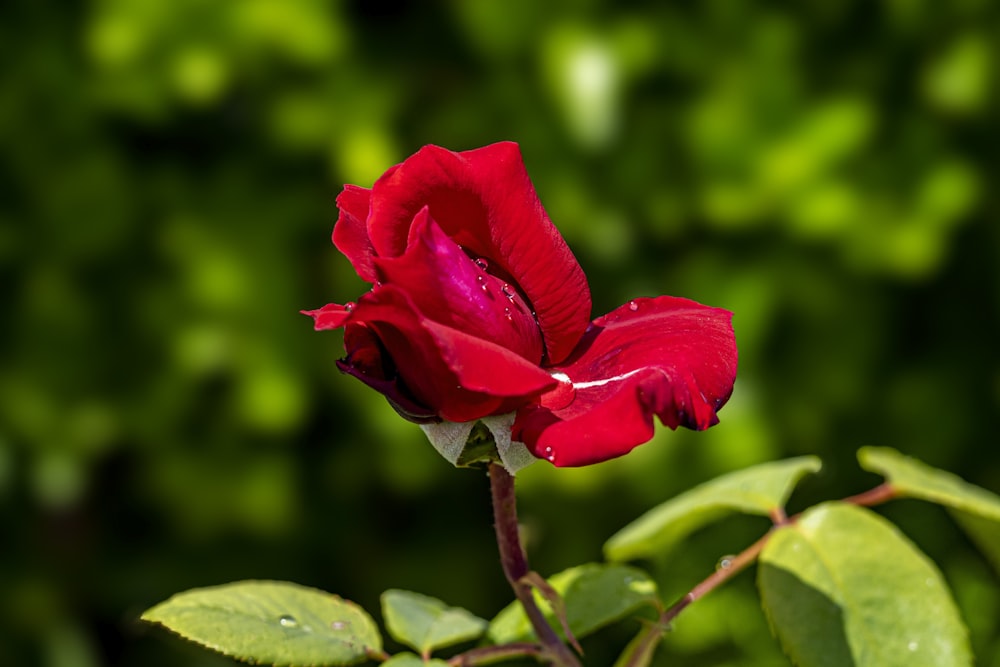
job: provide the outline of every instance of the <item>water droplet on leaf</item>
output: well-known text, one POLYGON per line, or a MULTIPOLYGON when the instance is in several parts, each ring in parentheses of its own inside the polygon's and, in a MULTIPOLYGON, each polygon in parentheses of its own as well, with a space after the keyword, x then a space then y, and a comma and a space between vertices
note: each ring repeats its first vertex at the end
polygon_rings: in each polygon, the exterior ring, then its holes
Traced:
POLYGON ((912 652, 915 652, 919 647, 919 643, 916 641, 910 641, 907 646, 907 649, 912 652))
POLYGON ((728 570, 733 566, 734 556, 728 555, 720 558, 716 566, 716 570, 728 570))
POLYGON ((289 628, 296 627, 298 626, 298 622, 293 616, 289 615, 282 615, 278 620, 279 624, 284 627, 289 628))
POLYGON ((337 631, 343 630, 347 628, 347 623, 343 621, 333 621, 330 625, 331 629, 337 631))
POLYGON ((639 306, 636 302, 636 301, 633 300, 629 302, 628 307, 630 311, 635 312, 638 310, 639 306))

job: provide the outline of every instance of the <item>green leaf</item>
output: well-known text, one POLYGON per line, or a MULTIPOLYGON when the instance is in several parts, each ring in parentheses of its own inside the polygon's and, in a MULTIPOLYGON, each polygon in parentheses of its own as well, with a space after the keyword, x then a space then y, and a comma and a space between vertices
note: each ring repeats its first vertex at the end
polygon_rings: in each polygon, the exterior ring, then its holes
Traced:
POLYGON ((889 522, 869 510, 842 503, 826 503, 806 511, 796 523, 777 529, 760 554, 758 581, 763 607, 784 649, 798 667, 940 667, 961 667, 972 664, 967 633, 945 582, 937 568, 889 522))
MULTIPOLYGON (((629 615, 645 606, 659 604, 655 583, 646 573, 636 568, 624 565, 591 563, 571 568, 553 576, 548 581, 561 596, 565 605, 568 624, 573 634, 579 639, 629 615)), ((492 643, 499 644, 518 641, 530 641, 536 639, 532 628, 519 602, 514 602, 502 610, 490 623, 488 637, 492 643)), ((550 624, 559 632, 559 624, 544 598, 536 591, 535 598, 550 624)))
POLYGON ((324 666, 349 665, 364 661, 370 652, 381 651, 381 638, 374 622, 366 612, 356 605, 326 592, 287 582, 265 581, 244 581, 217 586, 190 590, 176 595, 145 612, 141 617, 144 621, 160 624, 184 638, 231 657, 248 662, 278 665, 307 665, 324 666))
POLYGON ((610 560, 620 561, 653 556, 664 553, 690 533, 735 511, 750 514, 767 516, 784 505, 798 481, 805 475, 819 470, 822 462, 816 457, 806 456, 758 465, 728 474, 700 485, 652 509, 611 537, 604 545, 605 556, 610 560))
POLYGON ((383 615, 387 630, 394 639, 415 649, 422 655, 427 655, 435 649, 478 638, 487 628, 488 622, 463 609, 449 606, 437 599, 413 592, 393 589, 383 593, 381 597, 383 615))
POLYGON ((422 658, 411 653, 402 653, 391 656, 391 658, 382 664, 382 667, 448 667, 448 663, 444 661, 436 659, 432 659, 425 662, 422 658))
POLYGON ((894 449, 882 447, 865 447, 858 451, 858 460, 863 468, 883 475, 898 495, 926 500, 1000 523, 1000 496, 987 490, 964 481, 956 475, 930 466, 916 459, 904 455, 894 449))

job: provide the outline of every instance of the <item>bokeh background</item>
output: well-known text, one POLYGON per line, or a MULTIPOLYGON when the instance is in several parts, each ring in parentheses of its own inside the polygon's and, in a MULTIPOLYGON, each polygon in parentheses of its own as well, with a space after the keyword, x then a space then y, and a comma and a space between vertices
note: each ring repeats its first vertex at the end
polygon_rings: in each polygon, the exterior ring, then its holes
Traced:
MULTIPOLYGON (((492 543, 487 479, 479 472, 454 470, 374 393, 336 371, 340 335, 315 332, 298 310, 353 299, 366 288, 328 241, 342 183, 366 185, 427 142, 462 150, 505 139, 518 141, 541 198, 589 276, 597 316, 637 295, 677 294, 733 310, 742 359, 737 387, 718 427, 700 434, 667 431, 623 459, 582 470, 556 470, 541 462, 519 476, 521 510, 535 567, 545 574, 600 557, 602 541, 644 510, 703 480, 751 464, 794 455, 819 454, 827 466, 794 495, 791 509, 865 490, 879 480, 856 469, 853 452, 862 445, 889 445, 1000 492, 1000 322, 1000 228, 996 196, 998 24, 989 0, 763 3, 723 0, 693 3, 503 0, 409 3, 308 0, 93 0, 6 0, 0 17, 0 280, 3 325, 0 329, 0 651, 6 664, 64 667, 231 664, 134 622, 140 611, 182 589, 246 578, 287 579, 337 592, 377 612, 379 592, 389 587, 414 588, 489 617, 509 600, 492 543)), ((752 574, 748 573, 684 613, 659 654, 657 665, 786 665, 757 605, 752 574)), ((980 665, 1000 665, 1000 579, 938 507, 901 501, 881 509, 941 565, 969 625, 980 665)), ((653 567, 668 599, 679 595, 767 528, 745 517, 704 530, 653 567)), ((637 626, 625 625, 587 643, 591 665, 607 664, 637 626)))

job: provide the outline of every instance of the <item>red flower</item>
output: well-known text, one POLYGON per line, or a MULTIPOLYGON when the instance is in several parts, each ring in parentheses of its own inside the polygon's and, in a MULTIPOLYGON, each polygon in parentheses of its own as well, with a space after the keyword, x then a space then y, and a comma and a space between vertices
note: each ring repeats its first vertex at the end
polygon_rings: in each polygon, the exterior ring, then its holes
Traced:
POLYGON ((730 312, 674 297, 639 298, 590 323, 591 300, 585 276, 540 203, 524 167, 517 144, 507 142, 459 153, 428 145, 378 179, 370 190, 348 185, 337 199, 340 212, 332 241, 373 288, 354 303, 332 304, 311 312, 317 330, 343 328, 346 353, 338 368, 382 393, 403 416, 415 422, 474 422, 484 417, 515 413, 512 438, 525 444, 532 453, 559 466, 587 465, 619 456, 652 438, 654 414, 670 428, 704 429, 718 422, 716 414, 732 392, 737 356, 730 312))

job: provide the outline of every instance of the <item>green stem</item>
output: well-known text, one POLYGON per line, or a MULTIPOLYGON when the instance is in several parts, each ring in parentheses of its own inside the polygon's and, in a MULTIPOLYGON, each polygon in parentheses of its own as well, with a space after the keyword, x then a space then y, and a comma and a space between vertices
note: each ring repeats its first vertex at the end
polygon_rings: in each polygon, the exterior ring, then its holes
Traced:
POLYGON ((500 464, 490 463, 489 472, 497 542, 504 574, 521 604, 542 646, 542 654, 555 667, 580 667, 580 663, 549 624, 535 602, 531 586, 523 580, 529 572, 528 563, 520 541, 513 476, 500 464))

